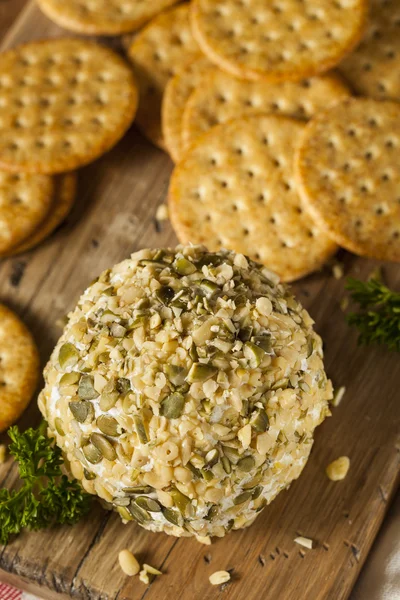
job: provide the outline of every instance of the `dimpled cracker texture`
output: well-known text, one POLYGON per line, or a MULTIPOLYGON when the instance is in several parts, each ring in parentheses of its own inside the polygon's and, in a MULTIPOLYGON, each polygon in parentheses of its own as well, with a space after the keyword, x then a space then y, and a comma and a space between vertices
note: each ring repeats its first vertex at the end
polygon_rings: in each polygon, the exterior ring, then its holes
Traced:
POLYGON ((16 174, 0 171, 0 256, 6 254, 11 248, 20 243, 33 233, 49 212, 53 198, 54 188, 54 182, 51 176, 36 174, 16 174))
POLYGON ((297 175, 300 193, 319 226, 340 245, 357 254, 384 260, 400 261, 400 166, 399 159, 400 137, 400 103, 367 99, 348 99, 317 115, 306 127, 297 154, 297 175))
POLYGON ((58 173, 73 170, 92 161, 112 148, 126 132, 135 116, 138 94, 133 75, 128 64, 113 51, 92 42, 69 39, 60 39, 29 43, 0 55, 0 168, 16 172, 58 173))
POLYGON ((203 75, 211 70, 216 69, 208 59, 199 55, 196 59, 183 67, 167 84, 164 95, 162 105, 162 131, 165 143, 169 153, 174 162, 178 162, 182 156, 183 151, 182 138, 182 123, 185 106, 190 96, 198 87, 203 75))
POLYGON ((48 17, 60 26, 82 34, 107 35, 116 35, 130 32, 138 29, 160 12, 174 4, 179 0, 47 0, 38 0, 39 6, 48 17))
POLYGON ((136 122, 141 131, 148 139, 161 148, 165 148, 161 128, 161 108, 164 91, 169 79, 175 75, 179 69, 198 55, 199 50, 192 36, 189 23, 188 5, 184 4, 167 11, 156 18, 139 33, 130 47, 128 53, 138 81, 140 98, 136 122))
POLYGON ((367 9, 367 0, 222 0, 216 4, 215 0, 193 0, 191 15, 193 33, 204 53, 220 67, 239 77, 254 79, 266 78, 273 81, 290 80, 299 80, 323 72, 339 63, 358 43, 363 33, 367 9))
POLYGON ((355 91, 363 95, 374 97, 380 99, 387 99, 400 100, 400 0, 371 0, 371 5, 367 30, 362 41, 353 53, 348 56, 340 66, 340 70, 347 79, 355 91))
POLYGON ((20 244, 14 247, 9 251, 8 255, 14 255, 23 253, 33 248, 39 244, 52 234, 57 227, 61 224, 68 215, 74 203, 76 192, 77 177, 75 173, 68 173, 55 177, 55 188, 52 205, 48 214, 31 235, 20 244))
POLYGON ((266 81, 248 81, 240 80, 229 74, 215 68, 211 74, 205 74, 196 90, 191 96, 186 105, 183 119, 182 132, 183 146, 186 150, 195 140, 198 136, 207 131, 213 126, 241 116, 262 113, 280 114, 301 119, 308 119, 314 115, 316 111, 338 100, 350 96, 350 91, 341 78, 334 74, 330 74, 303 80, 299 82, 282 82, 274 83, 266 81))
POLYGON ((225 247, 246 255, 262 263, 275 272, 285 281, 292 281, 320 268, 338 247, 321 232, 303 206, 295 187, 293 168, 294 144, 306 125, 288 117, 270 115, 260 115, 243 118, 217 126, 198 140, 174 170, 169 191, 169 211, 171 222, 180 241, 205 244, 213 251, 225 247))
POLYGON ((26 327, 14 313, 5 306, 0 303, 0 431, 4 431, 18 419, 30 401, 35 391, 38 382, 39 370, 39 356, 36 346, 30 333, 26 327))

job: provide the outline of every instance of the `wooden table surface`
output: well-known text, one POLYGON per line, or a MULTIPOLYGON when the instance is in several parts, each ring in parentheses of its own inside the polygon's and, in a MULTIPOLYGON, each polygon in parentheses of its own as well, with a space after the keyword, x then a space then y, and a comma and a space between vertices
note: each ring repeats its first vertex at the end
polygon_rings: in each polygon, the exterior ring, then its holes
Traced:
MULTIPOLYGON (((117 517, 95 506, 88 519, 74 528, 66 527, 22 535, 0 552, 0 579, 25 587, 49 599, 73 597, 80 600, 215 600, 219 597, 234 600, 345 600, 349 595, 381 524, 390 500, 397 489, 399 470, 399 398, 400 376, 397 356, 379 348, 358 348, 356 333, 346 325, 340 306, 345 281, 333 279, 330 270, 326 270, 294 285, 294 291, 316 320, 316 326, 326 343, 326 367, 335 384, 347 386, 345 398, 332 417, 319 428, 312 456, 301 478, 268 507, 251 528, 234 533, 206 548, 193 540, 179 540, 163 535, 150 534, 134 524, 124 526, 117 517), (135 578, 125 578, 118 565, 117 554, 124 547, 130 547, 140 559, 162 569, 165 574, 148 589, 135 578), (351 457, 351 470, 345 482, 329 483, 324 473, 325 466, 340 454, 351 457), (224 591, 209 585, 208 576, 214 571, 233 567, 233 581, 224 591), (299 534, 312 538, 316 544, 311 552, 301 548, 292 541, 299 534)), ((113 151, 80 172, 77 206, 65 225, 48 241, 35 250, 20 257, 0 262, 0 300, 15 309, 30 326, 38 342, 44 364, 60 333, 57 321, 73 307, 80 293, 101 270, 124 258, 140 247, 174 244, 176 239, 168 223, 155 227, 154 217, 157 207, 165 198, 172 165, 168 157, 145 141, 134 127, 113 151)), ((35 38, 66 35, 41 14, 36 6, 30 5, 14 27, 9 30, 9 24, 24 4, 24 0, 0 0, 1 34, 8 30, 3 47, 35 38)), ((377 263, 342 253, 346 273, 365 279, 377 263)), ((9 460, 0 470, 0 485, 12 486, 18 476, 9 460)), ((399 266, 385 265, 388 284, 400 288, 399 266)), ((40 418, 33 402, 20 424, 35 423, 40 418)))

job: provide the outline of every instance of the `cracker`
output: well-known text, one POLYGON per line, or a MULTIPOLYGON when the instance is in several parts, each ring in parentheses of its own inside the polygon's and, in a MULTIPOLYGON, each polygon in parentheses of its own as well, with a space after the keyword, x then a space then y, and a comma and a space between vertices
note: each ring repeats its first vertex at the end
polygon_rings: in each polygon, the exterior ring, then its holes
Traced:
POLYGON ((156 18, 140 32, 128 50, 128 54, 134 68, 139 87, 139 107, 136 119, 136 123, 141 131, 148 139, 161 148, 165 149, 161 128, 161 109, 163 93, 169 79, 175 75, 180 68, 197 56, 199 50, 192 36, 189 23, 188 5, 184 4, 167 11, 156 18))
POLYGON ((60 26, 78 33, 100 35, 117 35, 134 31, 140 28, 148 21, 162 11, 176 3, 178 0, 96 0, 38 0, 39 6, 48 17, 60 26))
POLYGON ((400 261, 400 165, 398 155, 400 144, 400 103, 357 98, 345 100, 318 115, 308 124, 302 137, 297 156, 297 175, 301 194, 319 226, 340 245, 357 254, 385 260, 400 261))
POLYGON ((182 126, 183 114, 185 106, 190 96, 198 86, 204 74, 208 72, 214 68, 208 59, 199 55, 199 57, 182 68, 167 84, 164 95, 162 105, 162 131, 166 148, 172 159, 176 162, 180 160, 183 151, 182 142, 182 126))
POLYGON ((354 89, 360 94, 380 99, 387 99, 400 100, 400 4, 398 0, 371 0, 371 6, 367 30, 361 43, 341 64, 339 68, 354 89))
POLYGON ((287 117, 272 115, 259 115, 241 118, 215 127, 197 141, 174 171, 169 189, 169 207, 170 219, 180 242, 205 244, 212 251, 226 247, 249 256, 277 273, 285 281, 291 281, 320 268, 338 248, 319 229, 303 206, 295 188, 293 166, 294 143, 305 127, 303 123, 287 117))
POLYGON ((77 177, 75 173, 59 175, 55 179, 55 187, 53 203, 49 212, 45 219, 33 233, 19 245, 11 249, 7 256, 20 254, 29 250, 37 246, 54 232, 57 227, 63 222, 68 215, 74 203, 76 192, 77 177))
POLYGON ((185 150, 201 135, 206 132, 213 126, 241 116, 263 113, 280 114, 300 119, 308 119, 313 116, 315 112, 328 105, 350 95, 350 91, 341 78, 334 74, 330 74, 306 79, 300 82, 288 82, 248 81, 240 80, 218 69, 214 69, 211 73, 204 75, 199 85, 186 104, 183 118, 182 133, 182 142, 185 150))
POLYGON ((290 80, 298 80, 318 74, 338 64, 357 44, 363 33, 367 7, 367 0, 238 0, 222 0, 216 4, 214 0, 193 0, 191 15, 193 33, 204 53, 219 66, 237 76, 253 80, 263 78, 273 81, 290 80))
POLYGON ((0 171, 0 256, 7 252, 11 248, 20 243, 33 233, 49 212, 53 198, 54 188, 53 178, 47 175, 33 174, 16 174, 0 171))
POLYGON ((59 39, 31 43, 17 47, 0 55, 0 169, 16 172, 36 172, 49 174, 69 171, 92 161, 113 147, 130 126, 136 112, 138 93, 130 67, 112 50, 91 42, 69 39, 59 39))
POLYGON ((39 373, 39 355, 34 341, 29 331, 19 318, 9 309, 0 303, 0 432, 5 430, 18 419, 29 403, 36 389, 39 373))

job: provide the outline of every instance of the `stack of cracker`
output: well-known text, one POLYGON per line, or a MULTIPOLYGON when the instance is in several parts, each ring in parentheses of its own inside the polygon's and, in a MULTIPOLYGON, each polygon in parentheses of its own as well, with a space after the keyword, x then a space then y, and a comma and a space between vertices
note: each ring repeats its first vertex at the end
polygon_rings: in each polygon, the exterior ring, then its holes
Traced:
POLYGON ((177 165, 170 185, 169 204, 171 220, 180 242, 204 242, 212 251, 225 246, 244 253, 276 270, 283 280, 291 281, 319 269, 340 245, 358 254, 400 261, 400 186, 394 151, 398 145, 398 104, 400 97, 400 7, 397 0, 235 0, 194 0, 190 2, 126 0, 37 0, 45 13, 63 26, 84 33, 121 34, 143 26, 127 50, 138 81, 139 101, 136 123, 146 137, 169 154, 177 165), (351 99, 353 94, 368 96, 374 100, 351 99))
POLYGON ((136 113, 138 94, 134 77, 128 64, 111 50, 90 42, 68 39, 30 43, 0 54, 0 256, 7 256, 28 250, 50 235, 69 213, 74 202, 76 190, 76 175, 74 170, 96 159, 114 146, 124 134, 132 122, 136 113))

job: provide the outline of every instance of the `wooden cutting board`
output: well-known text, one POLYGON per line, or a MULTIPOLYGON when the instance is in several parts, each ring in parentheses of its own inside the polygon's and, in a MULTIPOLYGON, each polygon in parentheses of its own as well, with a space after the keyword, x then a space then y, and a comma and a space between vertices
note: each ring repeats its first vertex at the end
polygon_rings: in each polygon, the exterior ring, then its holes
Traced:
MULTIPOLYGON (((399 357, 380 348, 358 348, 356 332, 348 328, 339 305, 344 293, 344 280, 333 279, 330 269, 294 285, 295 292, 316 320, 316 327, 325 340, 327 370, 336 386, 345 385, 348 390, 341 404, 318 430, 312 456, 300 479, 267 508, 251 528, 233 533, 207 547, 190 540, 148 533, 132 523, 124 526, 117 517, 94 505, 89 518, 73 528, 60 528, 22 535, 0 551, 0 579, 36 592, 44 598, 72 597, 81 600, 214 600, 220 597, 232 600, 342 600, 347 599, 376 535, 397 485, 399 470, 399 402, 400 372, 399 357), (137 579, 125 577, 118 566, 117 553, 127 546, 141 560, 159 568, 165 573, 148 588, 137 579), (351 458, 351 471, 343 482, 331 483, 323 473, 327 464, 342 454, 351 458), (208 576, 219 569, 234 569, 232 583, 222 590, 209 585, 208 576), (307 551, 292 541, 299 534, 314 539, 316 548, 307 551)), ((109 154, 80 172, 78 200, 73 214, 52 238, 34 251, 0 263, 0 300, 15 309, 31 327, 39 344, 44 365, 60 333, 58 322, 74 305, 82 291, 98 273, 142 247, 175 244, 176 238, 168 224, 157 225, 154 218, 157 206, 165 200, 172 165, 167 156, 148 144, 133 127, 121 143, 109 154)), ((67 35, 42 16, 35 4, 30 4, 6 38, 4 48, 36 38, 67 35)), ((346 273, 365 279, 377 264, 342 253, 346 273)), ((16 471, 11 460, 0 468, 0 485, 12 486, 16 479, 16 471)), ((400 268, 394 265, 385 265, 388 284, 400 289, 400 268)), ((21 422, 22 426, 38 424, 39 416, 34 401, 21 422)))

